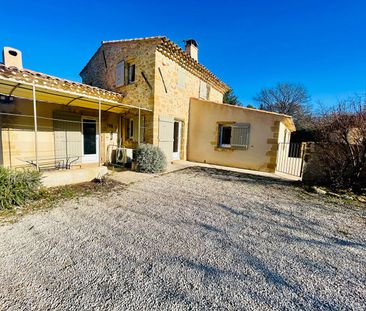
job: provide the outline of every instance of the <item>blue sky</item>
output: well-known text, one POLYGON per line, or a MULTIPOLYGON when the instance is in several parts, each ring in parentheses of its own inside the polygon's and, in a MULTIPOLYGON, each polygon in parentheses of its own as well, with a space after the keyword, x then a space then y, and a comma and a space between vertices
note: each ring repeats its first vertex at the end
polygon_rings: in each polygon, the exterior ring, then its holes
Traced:
POLYGON ((11 46, 23 50, 23 64, 27 68, 73 80, 80 81, 79 72, 103 40, 165 35, 178 44, 183 45, 182 39, 195 38, 199 44, 199 61, 231 86, 245 105, 253 103, 253 97, 261 88, 274 85, 278 82, 290 82, 301 83, 308 88, 315 109, 320 101, 325 105, 332 105, 338 100, 357 93, 364 93, 366 89, 366 0, 341 0, 233 1, 140 1, 8 1, 2 4, 2 24, 0 28, 0 46, 11 46))

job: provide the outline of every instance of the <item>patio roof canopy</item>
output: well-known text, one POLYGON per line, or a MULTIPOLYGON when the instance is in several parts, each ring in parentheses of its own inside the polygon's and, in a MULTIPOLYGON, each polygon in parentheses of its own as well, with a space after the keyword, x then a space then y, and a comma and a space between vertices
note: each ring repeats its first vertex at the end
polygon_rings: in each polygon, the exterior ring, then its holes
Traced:
POLYGON ((37 101, 41 101, 69 106, 74 106, 92 109, 99 109, 99 101, 101 111, 108 111, 118 113, 122 113, 130 109, 139 109, 145 111, 152 111, 144 107, 137 105, 121 103, 125 94, 117 93, 80 83, 62 79, 55 77, 23 69, 11 68, 6 67, 0 63, 0 94, 33 100, 33 87, 35 88, 37 101))

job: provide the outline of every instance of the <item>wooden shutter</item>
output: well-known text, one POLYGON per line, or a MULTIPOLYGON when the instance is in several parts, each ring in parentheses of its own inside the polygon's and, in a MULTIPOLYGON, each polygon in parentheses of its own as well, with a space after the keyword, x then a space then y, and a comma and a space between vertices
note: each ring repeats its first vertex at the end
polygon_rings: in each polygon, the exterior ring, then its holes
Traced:
POLYGON ((201 81, 200 80, 200 84, 199 97, 203 99, 207 99, 207 84, 205 82, 201 81))
POLYGON ((250 124, 242 123, 237 123, 232 126, 231 141, 231 146, 235 148, 239 148, 248 149, 249 145, 250 124))
POLYGON ((178 88, 184 89, 185 87, 185 70, 183 68, 179 67, 178 70, 178 79, 177 84, 178 88))
POLYGON ((123 86, 125 83, 125 63, 126 62, 122 61, 116 65, 116 87, 123 86))
POLYGON ((174 133, 174 118, 165 116, 159 116, 159 147, 162 149, 166 156, 169 162, 172 158, 173 149, 174 133))

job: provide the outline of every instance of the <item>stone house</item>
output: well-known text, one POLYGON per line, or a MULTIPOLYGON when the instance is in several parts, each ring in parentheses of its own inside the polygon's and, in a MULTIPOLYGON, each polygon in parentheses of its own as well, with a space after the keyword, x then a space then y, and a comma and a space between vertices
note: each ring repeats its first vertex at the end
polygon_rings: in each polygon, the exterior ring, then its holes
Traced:
MULTIPOLYGON (((193 40, 186 40, 186 52, 166 37, 153 37, 140 39, 107 41, 103 42, 91 59, 80 73, 83 83, 95 86, 115 92, 125 92, 124 102, 137 104, 152 109, 153 113, 144 115, 145 141, 158 145, 164 150, 169 160, 187 159, 187 146, 189 111, 190 98, 197 98, 222 103, 224 93, 229 90, 229 87, 198 62, 198 44, 193 40)), ((137 116, 126 115, 122 117, 122 129, 126 129, 131 119, 137 124, 136 120, 137 116)), ((123 135, 123 144, 128 145, 129 136, 123 135)))
MULTIPOLYGON (((294 129, 291 118, 282 115, 223 105, 223 96, 230 88, 198 62, 198 46, 195 40, 185 40, 185 51, 164 36, 139 39, 108 41, 102 43, 80 74, 84 83, 112 91, 125 93, 125 102, 138 104, 152 109, 153 113, 144 115, 145 141, 160 146, 165 152, 168 160, 191 160, 274 172, 276 166, 277 144, 286 128, 290 131, 294 129), (234 121, 252 125, 251 144, 243 142, 243 146, 221 146, 217 139, 220 126, 224 124, 234 124, 234 121), (213 121, 209 136, 206 131, 213 121), (203 118, 208 122, 202 123, 203 118), (222 105, 209 104, 209 102, 222 105)), ((131 121, 136 125, 136 116, 122 116, 123 134, 131 121)), ((122 135, 122 145, 129 146, 129 133, 122 135)), ((137 143, 136 138, 132 143, 137 143)))
MULTIPOLYGON (((223 104, 223 96, 229 87, 198 62, 198 44, 193 40, 186 40, 185 51, 166 37, 146 38, 103 42, 80 73, 82 84, 23 68, 21 51, 11 48, 4 48, 3 55, 4 64, 0 64, 0 165, 11 167, 33 165, 39 168, 93 168, 114 162, 116 152, 123 146, 129 150, 144 142, 160 146, 169 160, 189 160, 273 172, 276 168, 278 143, 289 141, 289 133, 295 129, 291 117, 263 111, 223 104)), ((72 170, 72 178, 66 176, 67 182, 82 181, 76 177, 76 171, 72 170)), ((94 170, 91 174, 100 174, 94 170)))

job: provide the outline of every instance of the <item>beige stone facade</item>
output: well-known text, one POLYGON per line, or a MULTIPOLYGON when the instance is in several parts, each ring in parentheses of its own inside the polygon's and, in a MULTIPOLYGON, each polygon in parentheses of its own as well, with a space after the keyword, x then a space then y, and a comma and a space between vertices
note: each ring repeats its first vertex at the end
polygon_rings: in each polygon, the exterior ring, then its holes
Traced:
MULTIPOLYGON (((292 119, 287 116, 223 104, 223 95, 230 88, 166 37, 154 37, 140 39, 111 41, 104 42, 81 72, 83 84, 70 81, 23 69, 0 68, 0 91, 4 94, 12 94, 16 99, 14 103, 2 105, 0 140, 1 144, 0 161, 4 166, 17 166, 26 164, 25 159, 36 158, 35 146, 38 145, 38 157, 41 162, 45 159, 57 159, 61 153, 80 157, 76 163, 80 165, 109 163, 114 152, 119 147, 135 148, 140 141, 160 146, 169 161, 181 159, 271 172, 275 171, 278 145, 287 132, 294 130, 292 119), (244 148, 231 148, 219 146, 218 141, 222 125, 234 125, 237 123, 250 124, 250 144, 244 148), (85 136, 82 130, 83 119, 90 118, 99 121, 99 111, 101 118, 101 128, 99 132, 99 123, 93 123, 93 138, 89 144, 97 144, 97 154, 88 162, 87 156, 95 154, 85 152, 85 136), (38 143, 35 142, 34 113, 32 99, 35 93, 37 98, 38 143), (64 143, 62 134, 68 137, 64 143), (6 113, 15 114, 7 117, 6 113)), ((247 129, 243 127, 240 131, 248 135, 247 129)))
MULTIPOLYGON (((1 121, 0 142, 0 153, 2 157, 2 165, 6 167, 17 167, 27 165, 27 160, 35 160, 35 138, 33 114, 33 104, 31 100, 17 99, 14 104, 3 107, 2 112, 10 113, 19 115, 18 117, 10 116, 2 116, 1 121)), ((98 114, 97 110, 78 107, 67 107, 64 105, 51 104, 38 101, 37 106, 38 134, 37 132, 38 157, 40 161, 44 163, 48 160, 52 161, 57 158, 56 136, 59 129, 55 123, 54 112, 64 112, 71 113, 79 117, 80 122, 72 120, 72 124, 81 127, 81 121, 83 117, 91 117, 97 120, 98 114)), ((101 131, 100 140, 101 148, 98 150, 102 163, 109 162, 112 149, 117 147, 117 142, 118 132, 120 131, 119 114, 108 112, 103 112, 101 120, 101 131)), ((71 156, 80 157, 75 163, 82 166, 82 159, 81 143, 80 144, 80 150, 73 152, 69 150, 71 156)), ((63 130, 69 130, 69 136, 75 136, 67 121, 59 121, 64 125, 63 130)), ((77 133, 79 141, 81 141, 81 130, 77 133)), ((95 160, 95 165, 99 162, 95 160)))
POLYGON ((189 115, 188 160, 207 163, 270 172, 274 172, 276 167, 276 161, 278 142, 283 136, 285 131, 294 131, 294 126, 291 117, 257 110, 224 104, 219 104, 212 102, 195 99, 192 99, 191 102, 189 115), (244 123, 249 125, 249 145, 245 148, 236 148, 228 146, 222 147, 219 144, 219 125, 232 125, 237 123, 244 123))
MULTIPOLYGON (((187 139, 189 116, 189 103, 191 98, 199 98, 201 83, 207 84, 209 91, 209 100, 222 103, 224 94, 229 88, 175 45, 161 37, 154 38, 106 42, 100 47, 80 74, 85 83, 116 92, 125 92, 124 103, 134 103, 153 110, 153 114, 145 120, 145 129, 147 142, 159 145, 159 118, 168 117, 181 122, 180 159, 186 159, 187 139), (135 82, 120 87, 116 87, 116 65, 122 61, 135 65, 135 82)), ((169 160, 171 155, 167 154, 169 160)))

